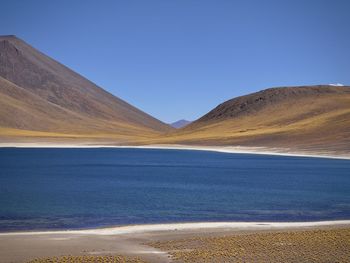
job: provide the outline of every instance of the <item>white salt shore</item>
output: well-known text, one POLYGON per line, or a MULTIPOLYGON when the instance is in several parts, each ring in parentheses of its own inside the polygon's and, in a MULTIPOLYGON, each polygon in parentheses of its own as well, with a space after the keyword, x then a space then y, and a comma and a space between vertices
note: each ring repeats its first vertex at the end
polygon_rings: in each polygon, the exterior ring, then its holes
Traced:
POLYGON ((336 226, 350 226, 350 220, 336 220, 334 221, 299 222, 209 222, 187 223, 158 224, 140 225, 134 225, 92 229, 78 230, 51 231, 23 232, 16 232, 0 233, 0 236, 10 236, 33 235, 50 235, 54 234, 73 235, 117 235, 130 234, 145 233, 169 231, 193 231, 214 230, 212 229, 219 230, 219 229, 226 230, 280 230, 302 228, 336 226))
POLYGON ((235 146, 200 146, 178 145, 153 145, 131 146, 110 145, 84 144, 61 144, 39 143, 0 143, 0 148, 6 148, 10 147, 17 148, 114 148, 147 149, 161 149, 184 150, 212 151, 216 152, 229 153, 249 154, 268 155, 286 156, 301 157, 305 157, 339 159, 343 159, 350 160, 350 154, 335 154, 332 152, 325 152, 327 151, 319 152, 296 152, 286 148, 279 148, 257 147, 235 146))

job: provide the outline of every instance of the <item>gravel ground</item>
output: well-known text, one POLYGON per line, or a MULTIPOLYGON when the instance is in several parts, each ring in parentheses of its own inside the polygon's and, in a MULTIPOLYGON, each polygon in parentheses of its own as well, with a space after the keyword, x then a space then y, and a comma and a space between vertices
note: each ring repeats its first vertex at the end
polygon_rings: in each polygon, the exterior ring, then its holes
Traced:
POLYGON ((150 243, 150 245, 170 253, 174 262, 300 262, 350 262, 350 228, 342 229, 309 230, 297 231, 287 231, 233 235, 217 237, 199 237, 157 242, 150 243))

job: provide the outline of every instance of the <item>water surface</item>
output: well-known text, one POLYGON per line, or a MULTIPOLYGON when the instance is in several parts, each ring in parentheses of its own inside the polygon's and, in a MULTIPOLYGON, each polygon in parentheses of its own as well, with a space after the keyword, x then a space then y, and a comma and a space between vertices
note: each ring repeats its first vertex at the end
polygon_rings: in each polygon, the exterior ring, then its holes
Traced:
POLYGON ((86 228, 128 224, 203 221, 298 221, 350 219, 350 161, 333 159, 221 153, 213 152, 181 150, 93 148, 75 149, 1 148, 0 153, 0 231, 22 230, 86 228))

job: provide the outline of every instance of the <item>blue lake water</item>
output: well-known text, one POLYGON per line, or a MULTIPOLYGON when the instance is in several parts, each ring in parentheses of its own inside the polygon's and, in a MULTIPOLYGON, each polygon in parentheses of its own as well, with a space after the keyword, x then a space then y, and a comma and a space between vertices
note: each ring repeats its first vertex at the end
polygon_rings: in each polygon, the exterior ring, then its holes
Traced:
POLYGON ((147 223, 205 221, 298 221, 350 219, 350 160, 255 155, 251 154, 233 154, 199 151, 143 149, 113 149, 109 148, 89 149, 59 149, 1 148, 0 153, 0 231, 47 229, 69 229, 99 227, 115 225, 147 223))

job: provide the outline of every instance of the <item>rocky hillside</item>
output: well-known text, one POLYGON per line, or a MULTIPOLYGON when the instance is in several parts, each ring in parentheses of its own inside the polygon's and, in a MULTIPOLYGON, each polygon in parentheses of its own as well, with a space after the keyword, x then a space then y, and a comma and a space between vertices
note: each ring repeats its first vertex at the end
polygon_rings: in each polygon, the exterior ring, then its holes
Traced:
MULTIPOLYGON (((286 102, 290 102, 294 101, 296 104, 301 103, 302 100, 308 98, 316 101, 324 96, 341 95, 343 94, 348 95, 350 94, 350 88, 343 86, 339 87, 327 85, 320 85, 316 86, 285 87, 283 87, 266 89, 261 91, 229 100, 219 105, 211 111, 193 123, 196 125, 207 122, 227 120, 256 114, 260 111, 273 106, 286 102)), ((304 113, 308 115, 308 112, 304 113)), ((310 114, 314 114, 312 111, 310 114)))

